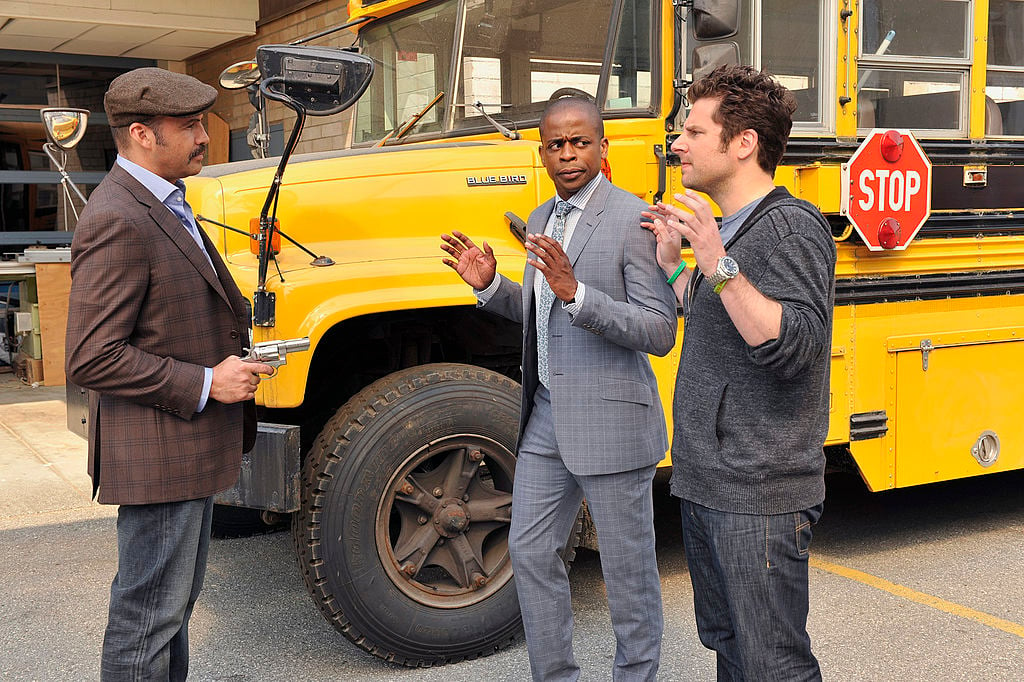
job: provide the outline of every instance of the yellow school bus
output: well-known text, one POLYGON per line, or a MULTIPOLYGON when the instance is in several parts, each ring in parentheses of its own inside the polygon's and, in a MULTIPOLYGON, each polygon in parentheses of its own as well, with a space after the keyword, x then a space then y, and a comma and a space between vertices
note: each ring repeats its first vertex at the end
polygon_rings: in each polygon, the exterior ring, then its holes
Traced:
MULTIPOLYGON (((830 466, 857 470, 872 491, 1024 468, 1024 421, 1019 416, 1024 367, 1024 2, 1005 0, 737 0, 350 0, 350 27, 375 73, 352 112, 351 143, 344 149, 292 158, 245 161, 210 168, 190 182, 189 196, 244 292, 255 292, 255 342, 308 336, 311 352, 291 354, 275 379, 261 383, 262 448, 246 459, 240 483, 220 501, 291 514, 296 550, 310 592, 326 618, 353 643, 383 658, 415 667, 487 655, 513 642, 521 630, 506 542, 518 415, 520 328, 475 310, 472 292, 440 259, 438 234, 457 229, 493 246, 502 273, 518 281, 524 267, 523 220, 553 192, 537 150, 539 115, 551 96, 581 92, 599 102, 610 141, 608 172, 616 184, 650 202, 683 189, 670 145, 685 116, 687 83, 718 62, 735 60, 767 69, 794 92, 801 107, 776 182, 819 207, 831 224, 838 251, 828 454, 830 466), (856 192, 867 187, 894 207, 915 205, 917 216, 858 214, 856 192), (897 147, 917 166, 883 171, 864 160, 897 147), (287 236, 271 261, 271 223, 287 236), (263 209, 257 241, 244 232, 263 209), (276 169, 282 181, 273 202, 267 199, 276 169)), ((667 358, 652 358, 669 413, 679 346, 667 358)), ((309 57, 307 85, 332 79, 309 57)))

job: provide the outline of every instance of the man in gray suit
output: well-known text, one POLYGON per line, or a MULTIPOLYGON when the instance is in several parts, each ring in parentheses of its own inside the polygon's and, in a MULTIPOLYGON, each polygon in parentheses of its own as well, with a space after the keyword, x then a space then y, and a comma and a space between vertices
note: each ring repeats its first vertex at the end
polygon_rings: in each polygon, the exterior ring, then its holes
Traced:
POLYGON ((640 226, 644 202, 610 184, 599 172, 608 148, 599 111, 591 101, 565 97, 549 104, 540 121, 540 155, 558 194, 530 214, 526 246, 530 254, 522 286, 496 274, 496 258, 486 241, 480 249, 464 234, 443 235, 442 247, 452 258, 443 260, 475 289, 482 308, 523 324, 523 397, 509 544, 533 674, 535 680, 577 680, 580 672, 572 651, 573 622, 567 572, 559 553, 567 541, 584 497, 597 530, 612 622, 617 642, 613 674, 614 680, 653 680, 658 669, 663 622, 654 535, 651 485, 655 469, 667 449, 666 429, 655 378, 646 354, 664 355, 673 347, 677 323, 673 295, 653 257, 656 240, 640 226))

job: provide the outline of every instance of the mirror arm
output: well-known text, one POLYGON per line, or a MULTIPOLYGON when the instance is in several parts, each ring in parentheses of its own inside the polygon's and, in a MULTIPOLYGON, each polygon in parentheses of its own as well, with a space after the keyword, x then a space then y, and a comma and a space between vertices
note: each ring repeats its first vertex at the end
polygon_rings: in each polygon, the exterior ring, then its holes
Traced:
POLYGON ((285 147, 260 215, 258 287, 259 292, 265 291, 266 277, 270 256, 275 219, 269 215, 272 203, 276 213, 276 200, 279 193, 284 171, 297 142, 306 118, 305 107, 284 93, 271 90, 269 86, 285 82, 280 76, 263 80, 260 84, 260 91, 266 97, 281 102, 296 112, 296 120, 285 147))
POLYGON ((70 186, 84 205, 87 201, 86 197, 72 180, 66 171, 63 164, 55 157, 55 152, 58 148, 52 143, 48 142, 42 146, 45 152, 49 158, 57 168, 61 178, 61 184, 66 187, 70 186))

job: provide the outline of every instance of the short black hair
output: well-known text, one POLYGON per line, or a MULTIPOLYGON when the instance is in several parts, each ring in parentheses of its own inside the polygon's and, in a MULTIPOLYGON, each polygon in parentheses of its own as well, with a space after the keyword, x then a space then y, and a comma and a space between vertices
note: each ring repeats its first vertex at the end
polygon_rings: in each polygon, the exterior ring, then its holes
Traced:
POLYGON ((550 101, 546 106, 541 116, 538 127, 542 138, 544 124, 551 115, 571 108, 586 113, 587 117, 598 133, 599 138, 605 138, 604 126, 600 111, 594 101, 577 96, 566 96, 550 101))

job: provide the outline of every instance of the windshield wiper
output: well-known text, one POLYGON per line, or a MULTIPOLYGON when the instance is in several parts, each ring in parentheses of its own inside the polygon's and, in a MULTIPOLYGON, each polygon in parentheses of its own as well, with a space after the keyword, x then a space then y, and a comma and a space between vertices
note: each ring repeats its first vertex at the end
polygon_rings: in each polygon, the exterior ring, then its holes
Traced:
POLYGON ((433 99, 429 102, 418 112, 404 122, 400 124, 377 143, 374 147, 382 147, 391 139, 397 140, 403 136, 416 125, 425 114, 434 106, 438 103, 445 93, 441 91, 435 95, 433 99))
MULTIPOLYGON (((523 138, 518 131, 514 131, 497 122, 496 120, 486 113, 481 102, 478 100, 468 105, 457 105, 455 106, 472 107, 475 109, 499 132, 506 138, 510 140, 518 140, 523 138)), ((495 105, 499 107, 504 105, 495 105)))

